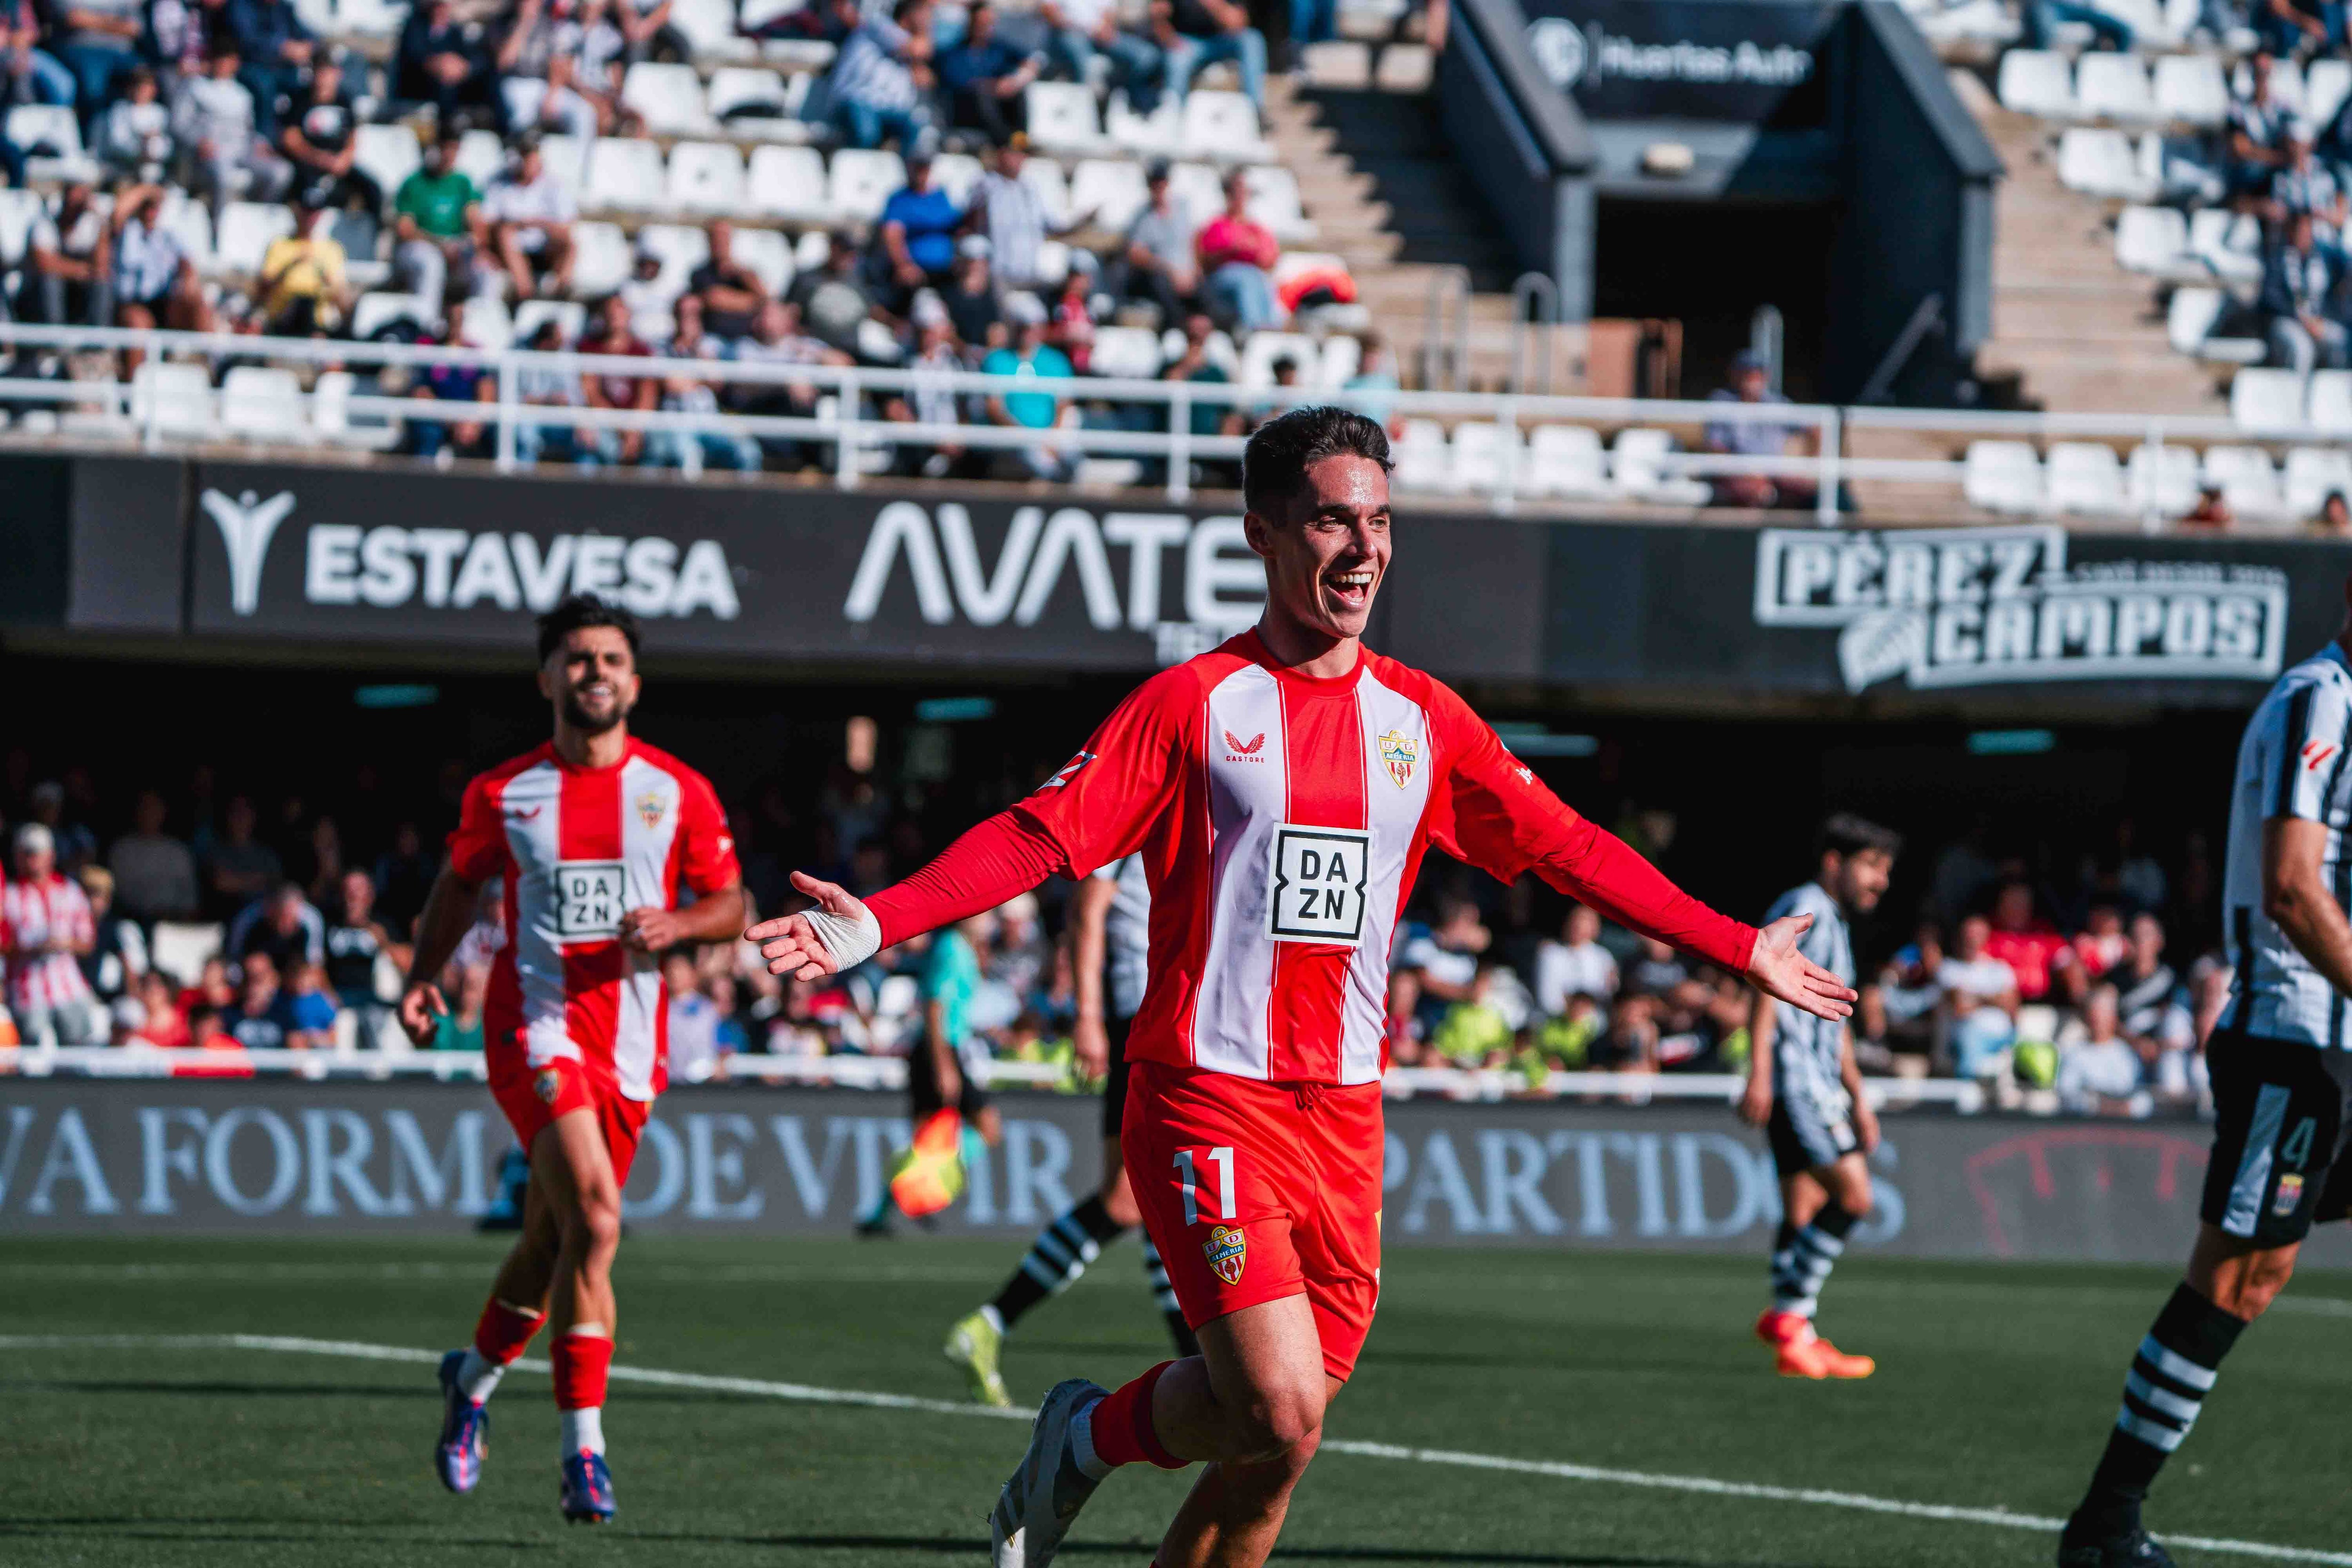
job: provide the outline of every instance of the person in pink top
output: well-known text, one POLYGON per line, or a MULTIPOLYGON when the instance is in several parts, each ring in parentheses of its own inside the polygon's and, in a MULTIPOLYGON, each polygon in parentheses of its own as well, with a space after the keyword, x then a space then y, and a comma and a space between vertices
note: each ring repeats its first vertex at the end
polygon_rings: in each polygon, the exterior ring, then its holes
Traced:
POLYGON ((1226 179, 1226 209, 1202 227, 1194 241, 1205 290, 1213 310, 1231 318, 1241 332, 1280 326, 1282 315, 1270 274, 1280 250, 1271 231, 1247 216, 1248 190, 1244 174, 1237 169, 1226 179))

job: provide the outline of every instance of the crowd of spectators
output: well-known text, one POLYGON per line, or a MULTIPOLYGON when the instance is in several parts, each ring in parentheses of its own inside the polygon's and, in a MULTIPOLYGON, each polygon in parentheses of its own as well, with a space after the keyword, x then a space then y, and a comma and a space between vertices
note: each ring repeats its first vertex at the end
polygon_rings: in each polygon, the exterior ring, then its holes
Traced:
MULTIPOLYGON (((77 770, 6 802, 11 855, 0 905, 8 1034, 27 1041, 408 1050, 390 1015, 414 922, 438 864, 437 835, 407 819, 388 825, 371 856, 348 852, 336 818, 289 797, 265 813, 246 795, 174 806, 152 789, 137 795, 117 833, 100 835, 87 776, 77 770)), ((1857 932, 1864 970, 1853 1038, 1866 1073, 1974 1079, 2003 1105, 2124 1116, 2198 1106, 2208 1092, 2201 1047, 2229 989, 2211 908, 2218 890, 2204 840, 2189 835, 2166 864, 2137 845, 2128 823, 2064 875, 2035 872, 1981 827, 1903 868, 1910 919, 1885 912, 1857 932)), ((1648 1075, 1743 1070, 1753 994, 1738 981, 1565 902, 1530 879, 1506 889, 1449 862, 1433 862, 1409 907, 1392 973, 1387 1032, 1394 1066, 1486 1070, 1485 1092, 1542 1093, 1557 1070, 1648 1075)), ((689 1080, 729 1073, 732 1058, 902 1055, 920 1038, 925 952, 916 941, 847 975, 813 984, 771 977, 741 943, 666 954, 674 1073, 689 1080)), ((774 786, 733 812, 754 909, 782 908, 797 865, 867 893, 921 864, 935 835, 864 774, 837 766, 814 800, 792 803, 774 786)), ((965 927, 982 974, 968 1009, 975 1053, 1036 1063, 1079 1089, 1069 1042, 1076 999, 1062 882, 1053 881, 965 927)), ((479 1049, 490 960, 504 941, 496 885, 442 983, 453 1006, 436 1047, 479 1049)), ((1670 812, 1628 812, 1618 829, 1645 855, 1666 856, 1676 836, 1670 812)))

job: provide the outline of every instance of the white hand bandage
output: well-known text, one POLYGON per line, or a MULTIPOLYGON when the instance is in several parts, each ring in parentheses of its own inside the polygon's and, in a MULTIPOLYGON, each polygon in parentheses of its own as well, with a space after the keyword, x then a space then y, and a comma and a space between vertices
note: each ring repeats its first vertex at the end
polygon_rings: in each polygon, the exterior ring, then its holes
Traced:
POLYGON ((881 947, 881 931, 877 919, 861 905, 856 917, 839 915, 814 908, 803 912, 809 925, 836 963, 836 973, 845 973, 871 959, 881 947))

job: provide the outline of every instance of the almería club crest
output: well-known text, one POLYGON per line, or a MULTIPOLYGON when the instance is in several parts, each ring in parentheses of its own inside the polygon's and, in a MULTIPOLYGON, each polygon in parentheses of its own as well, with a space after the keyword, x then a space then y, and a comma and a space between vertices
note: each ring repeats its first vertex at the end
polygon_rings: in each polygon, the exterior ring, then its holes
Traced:
POLYGON ((1242 1227, 1219 1225, 1213 1227, 1203 1245, 1203 1252, 1213 1270, 1228 1285, 1238 1285, 1243 1276, 1246 1259, 1246 1244, 1242 1227))
POLYGON ((649 790, 638 796, 635 804, 635 809, 649 832, 657 829, 667 809, 667 803, 661 792, 649 790))
POLYGON ((1394 728, 1378 737, 1377 744, 1388 773, 1401 790, 1409 784, 1418 760, 1417 740, 1394 728))

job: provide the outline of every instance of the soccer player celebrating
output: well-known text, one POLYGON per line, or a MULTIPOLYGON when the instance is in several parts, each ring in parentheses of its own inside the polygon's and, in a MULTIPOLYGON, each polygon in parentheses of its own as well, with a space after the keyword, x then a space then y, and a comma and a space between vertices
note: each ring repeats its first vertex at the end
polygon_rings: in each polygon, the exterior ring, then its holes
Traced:
POLYGON ((2217 1125, 2201 1197, 2200 1226, 2184 1276, 2134 1353, 2118 1412, 2086 1494, 2064 1528, 2057 1557, 2062 1568, 2169 1568, 2173 1559, 2141 1529, 2140 1507, 2156 1475, 2189 1433, 2231 1346, 2285 1287, 2310 1226, 2352 1215, 2352 924, 2345 907, 2352 861, 2345 833, 2352 819, 2352 615, 2334 641, 2280 677, 2243 731, 2234 777, 2222 901, 2233 986, 2206 1047, 2217 1125))
POLYGON ((1443 684, 1362 647, 1360 640, 1391 557, 1388 443, 1379 425, 1344 409, 1307 406, 1261 426, 1244 454, 1245 535, 1266 567, 1267 603, 1256 628, 1144 683, 1032 797, 972 829, 922 871, 862 902, 830 883, 797 879, 817 907, 752 930, 773 972, 819 976, 1039 882, 1140 851, 1150 885, 1149 985, 1130 1030, 1122 1163, 1202 1354, 1157 1365, 1114 1393, 1076 1379, 1051 1390, 991 1520, 998 1568, 1044 1568, 1097 1483, 1118 1465, 1208 1466, 1162 1541, 1160 1568, 1255 1568, 1272 1551, 1295 1486, 1316 1451, 1327 1405, 1353 1371, 1377 1299, 1383 1135, 1381 1088, 1388 962, 1400 911, 1430 843, 1510 881, 1528 869, 1632 928, 1693 951, 1814 1012, 1842 1017, 1854 994, 1797 951, 1803 916, 1759 933, 1686 896, 1620 841, 1567 809, 1443 684))
MULTIPOLYGON (((1072 924, 1076 1004, 1073 1045, 1077 1065, 1090 1077, 1107 1077, 1102 1103, 1103 1175, 1097 1190, 1047 1225, 994 1298, 951 1326, 944 1353, 967 1373, 976 1401, 1002 1407, 1013 1404, 1000 1372, 1002 1338, 1028 1310, 1073 1284, 1108 1244, 1141 1221, 1121 1157, 1121 1128, 1129 1072, 1125 1044, 1146 988, 1150 894, 1144 858, 1138 853, 1104 865, 1081 882, 1073 900, 1072 924)), ((1143 1246, 1145 1274, 1181 1357, 1198 1353, 1198 1343, 1181 1312, 1160 1254, 1147 1234, 1143 1246)))
POLYGON ((413 964, 398 1011, 406 1031, 423 1046, 447 1005, 435 981, 469 928, 482 885, 502 878, 507 942, 495 956, 484 1021, 489 1088, 530 1159, 521 1232, 500 1268, 468 1348, 449 1352, 438 1369, 446 1405, 436 1464, 444 1485, 461 1494, 477 1486, 486 1448, 486 1399, 541 1324, 551 1327, 555 1402, 561 1414, 561 1507, 567 1520, 605 1522, 615 1510, 600 1419, 616 1321, 610 1271, 621 1232, 621 1194, 652 1102, 666 1083, 667 998, 658 955, 676 945, 732 938, 745 912, 733 843, 711 784, 693 769, 630 736, 626 721, 639 694, 637 623, 625 608, 577 594, 539 619, 539 689, 553 706, 553 741, 475 777, 466 789, 448 855, 420 917, 413 964), (696 895, 689 908, 677 908, 679 887, 696 895))
MULTIPOLYGON (((1866 1157, 1879 1141, 1875 1114, 1864 1094, 1847 1024, 1761 994, 1752 1009, 1749 1080, 1739 1111, 1745 1121, 1765 1129, 1782 1191, 1783 1216, 1770 1260, 1771 1302, 1755 1324, 1757 1335, 1774 1350, 1780 1373, 1818 1379, 1868 1377, 1875 1369, 1872 1358, 1842 1352, 1813 1330, 1818 1296, 1852 1229, 1873 1205, 1866 1157)), ((1782 895, 1768 911, 1767 923, 1795 914, 1811 918, 1799 948, 1810 959, 1850 987, 1856 978, 1848 921, 1874 910, 1888 883, 1899 836, 1849 813, 1829 817, 1821 833, 1816 879, 1782 895)))

